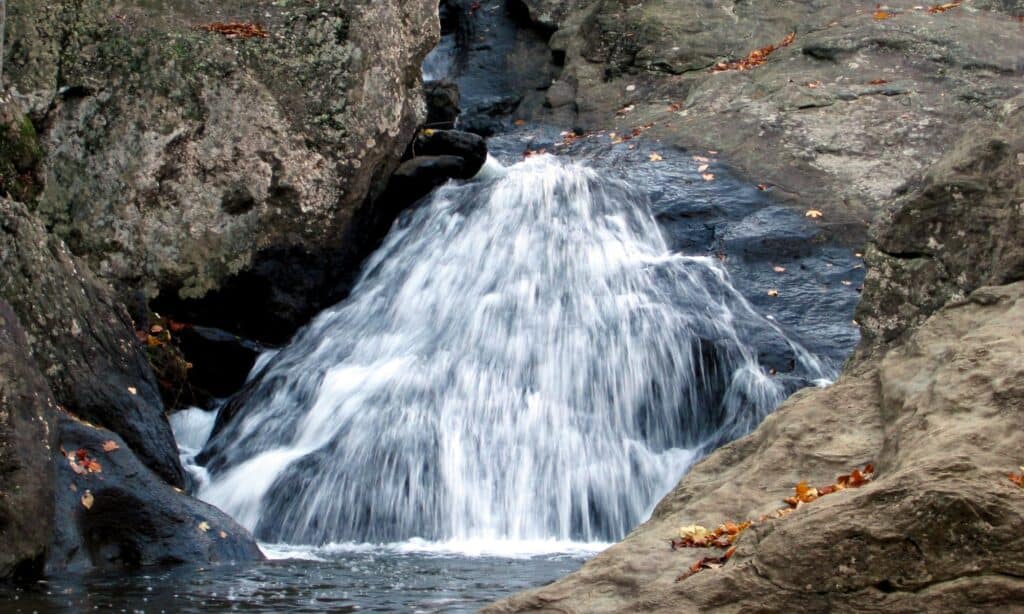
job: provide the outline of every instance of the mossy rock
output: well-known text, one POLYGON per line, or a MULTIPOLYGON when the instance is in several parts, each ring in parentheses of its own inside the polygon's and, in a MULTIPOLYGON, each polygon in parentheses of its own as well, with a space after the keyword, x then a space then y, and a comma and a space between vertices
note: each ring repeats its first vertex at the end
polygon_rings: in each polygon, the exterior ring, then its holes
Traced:
POLYGON ((33 199, 41 189, 36 170, 42 158, 42 153, 35 127, 29 117, 24 114, 15 102, 0 100, 0 194, 4 194, 16 200, 27 202, 33 199))

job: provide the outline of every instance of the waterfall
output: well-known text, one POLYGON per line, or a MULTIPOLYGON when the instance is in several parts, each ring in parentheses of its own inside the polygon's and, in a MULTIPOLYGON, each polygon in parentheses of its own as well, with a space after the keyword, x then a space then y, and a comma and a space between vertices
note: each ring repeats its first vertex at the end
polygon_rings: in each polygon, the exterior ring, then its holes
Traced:
MULTIPOLYGON (((759 366, 749 331, 779 329, 747 304, 716 259, 670 253, 642 194, 626 183, 579 165, 540 155, 471 183, 446 185, 397 222, 381 248, 369 260, 349 299, 320 314, 283 349, 259 364, 245 390, 229 404, 201 456, 210 475, 198 495, 230 513, 263 540, 299 544, 473 539, 610 541, 625 536, 707 448, 748 432, 785 397, 784 386, 759 366)), ((824 368, 795 342, 790 342, 808 379, 825 377, 824 368)))

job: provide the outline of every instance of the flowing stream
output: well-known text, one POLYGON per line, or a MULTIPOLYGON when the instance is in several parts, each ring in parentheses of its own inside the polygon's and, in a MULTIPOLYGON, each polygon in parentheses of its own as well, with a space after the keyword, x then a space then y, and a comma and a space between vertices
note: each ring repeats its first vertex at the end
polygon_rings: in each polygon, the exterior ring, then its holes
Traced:
MULTIPOLYGON (((779 329, 750 306, 715 259, 671 253, 640 190, 578 164, 540 155, 462 185, 450 184, 400 219, 347 300, 317 317, 285 348, 265 360, 201 455, 207 474, 198 496, 228 512, 267 542, 294 544, 437 542, 595 542, 617 541, 640 522, 704 449, 748 432, 783 399, 785 389, 760 366, 748 338, 759 329, 779 329)), ((800 370, 810 379, 827 379, 826 369, 797 343, 781 335, 797 355, 800 370)))

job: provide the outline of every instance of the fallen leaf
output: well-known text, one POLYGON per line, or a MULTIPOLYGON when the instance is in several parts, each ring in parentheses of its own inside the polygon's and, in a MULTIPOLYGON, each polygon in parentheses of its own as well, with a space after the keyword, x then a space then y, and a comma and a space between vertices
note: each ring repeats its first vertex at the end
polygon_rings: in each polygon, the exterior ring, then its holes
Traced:
POLYGON ((210 24, 197 26, 197 29, 221 34, 230 39, 266 38, 269 34, 260 24, 236 22, 215 22, 210 24))
POLYGON ((877 21, 885 20, 891 18, 892 14, 882 10, 876 10, 873 14, 873 19, 877 21))
POLYGON ((821 82, 816 80, 816 81, 809 82, 805 84, 805 86, 811 89, 815 89, 821 86, 821 82))
POLYGON ((709 168, 709 164, 702 164, 698 167, 697 171, 700 173, 705 173, 709 168))
POLYGON ((767 295, 774 298, 779 296, 779 291, 776 289, 770 289, 767 291, 767 295))
POLYGON ((130 385, 127 389, 129 393, 133 395, 137 395, 138 393, 137 388, 130 385))
POLYGON ((86 490, 81 499, 81 504, 87 509, 91 509, 94 503, 94 497, 90 490, 86 490))
POLYGON ((870 85, 881 85, 890 83, 891 82, 885 79, 876 79, 869 82, 870 85))
POLYGON ((847 286, 851 286, 852 284, 852 282, 847 280, 842 280, 841 283, 842 285, 847 286))
POLYGON ((655 152, 650 154, 649 158, 651 162, 655 162, 662 161, 663 157, 659 154, 655 152))
POLYGON ((201 521, 198 525, 198 529, 204 533, 209 531, 211 527, 210 526, 208 522, 204 520, 205 521, 201 521))
POLYGON ((806 212, 805 215, 807 218, 817 219, 823 216, 823 214, 820 210, 811 209, 806 212))
POLYGON ((119 449, 119 445, 113 440, 108 440, 103 443, 102 448, 106 452, 111 452, 119 449))
POLYGON ((768 45, 750 52, 745 58, 726 62, 720 62, 711 67, 711 72, 717 72, 732 71, 734 70, 741 71, 750 69, 764 64, 772 53, 780 48, 787 47, 795 41, 795 32, 788 34, 778 45, 768 45))
POLYGON ((221 530, 219 533, 219 537, 222 539, 226 539, 228 536, 228 535, 225 531, 221 530))
POLYGON ((702 163, 710 163, 711 160, 709 158, 702 156, 695 155, 691 157, 695 162, 702 163))
POLYGON ((518 126, 522 126, 525 125, 526 121, 523 119, 518 119, 514 121, 514 125, 518 126))
POLYGON ((786 270, 786 268, 781 266, 773 266, 773 271, 777 273, 784 273, 786 270))
POLYGON ((716 176, 712 173, 704 173, 701 175, 704 181, 709 182, 714 181, 716 176))
POLYGON ((939 5, 932 6, 927 9, 927 12, 931 14, 936 14, 945 12, 960 7, 962 3, 962 0, 955 1, 939 5))

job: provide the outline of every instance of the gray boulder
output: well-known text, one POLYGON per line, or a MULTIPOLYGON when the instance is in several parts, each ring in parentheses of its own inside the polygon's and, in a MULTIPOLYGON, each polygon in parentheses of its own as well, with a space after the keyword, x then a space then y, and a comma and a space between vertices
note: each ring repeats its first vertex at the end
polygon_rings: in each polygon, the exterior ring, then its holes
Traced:
POLYGON ((5 73, 29 107, 40 133, 42 192, 32 207, 54 231, 124 298, 136 289, 189 316, 212 314, 215 321, 198 322, 280 341, 321 307, 335 300, 329 269, 359 264, 330 261, 304 275, 305 264, 315 264, 326 249, 336 259, 341 244, 359 240, 348 231, 359 206, 383 186, 425 115, 419 65, 438 37, 437 0, 279 2, 270 0, 180 4, 134 1, 113 5, 101 0, 10 0, 5 73), (207 29, 213 22, 257 23, 266 36, 235 38, 207 29), (191 310, 187 307, 234 281, 230 290, 191 310), (260 315, 242 315, 255 300, 263 303, 260 315), (305 253, 303 266, 288 268, 305 253))

